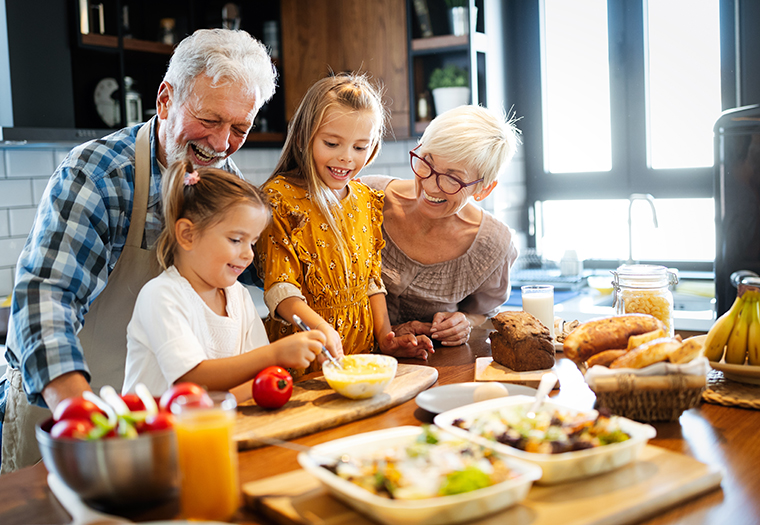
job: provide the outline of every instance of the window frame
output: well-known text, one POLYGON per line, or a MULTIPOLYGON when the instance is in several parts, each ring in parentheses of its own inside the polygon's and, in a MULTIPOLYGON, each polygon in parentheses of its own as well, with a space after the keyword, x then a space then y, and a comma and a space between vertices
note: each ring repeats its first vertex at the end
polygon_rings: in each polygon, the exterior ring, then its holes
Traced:
MULTIPOLYGON (((631 193, 651 193, 657 198, 711 198, 713 194, 714 167, 656 170, 649 167, 647 158, 644 29, 644 1, 608 0, 612 153, 612 169, 607 172, 550 173, 544 170, 541 61, 541 18, 542 0, 513 2, 514 19, 517 23, 514 40, 516 64, 520 73, 515 92, 519 107, 523 108, 521 125, 525 155, 527 206, 534 209, 535 201, 585 199, 627 199, 631 193)), ((737 98, 735 72, 736 57, 734 20, 735 0, 720 0, 721 52, 721 88, 723 109, 735 107, 737 98)), ((535 247, 535 230, 530 228, 530 240, 535 247)))

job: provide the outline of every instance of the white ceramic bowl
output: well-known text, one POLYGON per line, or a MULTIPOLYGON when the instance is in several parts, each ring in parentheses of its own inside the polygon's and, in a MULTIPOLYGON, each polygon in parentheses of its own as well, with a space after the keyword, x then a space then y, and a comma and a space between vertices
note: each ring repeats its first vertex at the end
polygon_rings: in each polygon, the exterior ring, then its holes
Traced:
POLYGON ((302 467, 322 482, 334 496, 359 511, 384 524, 393 525, 415 524, 442 525, 472 520, 502 510, 524 500, 533 482, 541 476, 541 470, 534 465, 509 457, 501 456, 510 468, 521 473, 519 477, 484 488, 461 494, 416 500, 395 500, 375 495, 320 466, 324 458, 339 457, 343 454, 362 456, 370 454, 376 450, 405 445, 415 439, 422 431, 421 427, 404 426, 360 434, 320 444, 307 453, 299 453, 298 460, 302 467))
POLYGON ((345 397, 352 399, 365 399, 370 398, 382 392, 395 377, 398 361, 391 356, 372 354, 357 354, 344 357, 341 361, 342 369, 327 361, 323 365, 323 374, 331 388, 345 397))
MULTIPOLYGON (((497 451, 535 464, 541 467, 543 474, 538 484, 550 484, 585 478, 613 470, 634 461, 639 455, 648 441, 657 434, 653 426, 618 417, 620 428, 631 436, 627 441, 605 445, 589 449, 553 454, 527 452, 486 438, 453 425, 456 419, 468 419, 482 414, 497 411, 502 407, 520 405, 530 405, 535 398, 528 396, 513 396, 504 398, 498 398, 451 410, 438 415, 434 419, 435 424, 443 429, 456 435, 490 447, 497 451)), ((547 400, 544 404, 545 409, 563 409, 576 413, 580 411, 547 400)))

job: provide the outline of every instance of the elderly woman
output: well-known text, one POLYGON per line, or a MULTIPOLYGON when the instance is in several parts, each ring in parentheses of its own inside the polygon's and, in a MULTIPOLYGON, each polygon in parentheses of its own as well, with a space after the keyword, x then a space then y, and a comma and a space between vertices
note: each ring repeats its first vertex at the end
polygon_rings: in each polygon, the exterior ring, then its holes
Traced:
POLYGON ((417 147, 410 152, 411 167, 415 177, 407 180, 378 175, 364 176, 360 180, 373 188, 385 192, 383 233, 386 245, 382 253, 382 277, 388 293, 387 304, 391 322, 397 335, 405 333, 424 334, 443 345, 452 346, 467 342, 472 327, 482 324, 508 298, 510 290, 509 271, 518 254, 510 229, 471 201, 471 197, 478 201, 485 199, 496 186, 499 173, 515 153, 518 132, 511 122, 480 106, 461 106, 437 116, 426 129, 417 147))

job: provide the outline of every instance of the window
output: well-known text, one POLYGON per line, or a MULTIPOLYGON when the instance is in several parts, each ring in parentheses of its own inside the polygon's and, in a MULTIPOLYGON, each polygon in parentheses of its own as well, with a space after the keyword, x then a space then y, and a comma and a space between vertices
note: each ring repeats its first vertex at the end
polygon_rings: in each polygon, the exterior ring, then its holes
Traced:
POLYGON ((526 62, 535 60, 541 67, 529 68, 518 94, 526 104, 522 124, 525 144, 528 202, 534 205, 530 233, 541 252, 561 254, 564 249, 576 249, 588 258, 616 261, 628 259, 628 198, 635 193, 654 195, 660 228, 653 229, 650 207, 634 202, 632 251, 635 261, 703 261, 712 265, 715 250, 712 193, 713 137, 712 128, 724 104, 732 105, 721 92, 721 21, 719 0, 537 0, 533 8, 518 7, 523 23, 533 19, 536 30, 534 44, 526 37, 517 44, 526 62))

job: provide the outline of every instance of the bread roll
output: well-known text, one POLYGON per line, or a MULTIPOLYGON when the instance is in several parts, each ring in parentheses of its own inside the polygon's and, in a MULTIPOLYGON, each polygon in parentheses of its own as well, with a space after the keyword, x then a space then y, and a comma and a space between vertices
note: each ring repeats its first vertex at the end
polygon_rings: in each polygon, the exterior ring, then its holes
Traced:
POLYGON ((627 348, 628 338, 632 335, 636 335, 659 329, 664 327, 663 323, 653 316, 646 314, 626 314, 617 316, 602 318, 589 321, 580 325, 568 335, 564 342, 563 347, 564 355, 578 364, 588 360, 592 356, 605 350, 627 348))
POLYGON ((687 338, 680 347, 673 349, 668 355, 668 359, 671 363, 678 364, 684 364, 690 362, 701 354, 703 347, 703 338, 687 338))
POLYGON ((587 367, 590 368, 596 365, 609 366, 614 360, 628 352, 628 349, 614 349, 610 350, 606 350, 598 353, 590 357, 587 361, 587 367))
POLYGON ((679 339, 673 338, 660 338, 648 342, 628 352, 611 363, 609 367, 612 369, 619 368, 632 368, 639 369, 661 361, 665 361, 668 357, 669 353, 679 349, 683 344, 679 339))

